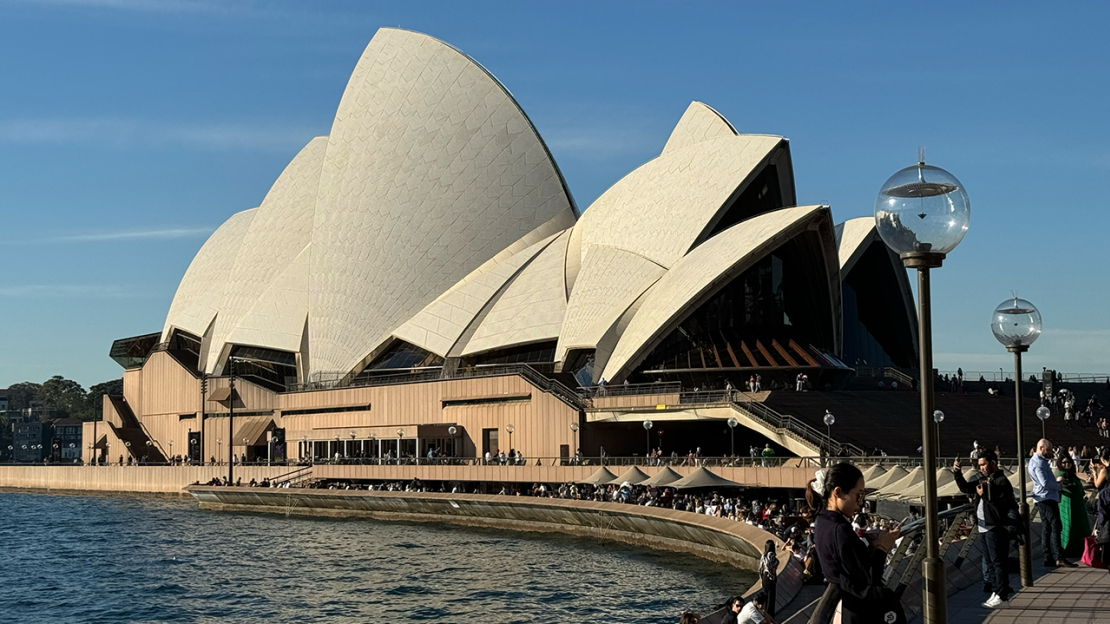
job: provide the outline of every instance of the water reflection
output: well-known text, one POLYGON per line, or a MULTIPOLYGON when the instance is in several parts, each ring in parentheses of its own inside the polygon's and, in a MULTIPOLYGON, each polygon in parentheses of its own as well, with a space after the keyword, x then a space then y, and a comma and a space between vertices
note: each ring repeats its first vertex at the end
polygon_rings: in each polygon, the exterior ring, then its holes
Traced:
POLYGON ((592 621, 673 622, 684 608, 703 608, 749 586, 755 579, 750 574, 685 555, 657 552, 557 534, 518 533, 435 525, 211 513, 199 511, 191 501, 151 499, 48 496, 0 493, 4 521, 0 527, 0 600, 6 620, 24 622, 329 622, 397 622, 414 620, 452 622, 578 623, 592 621))

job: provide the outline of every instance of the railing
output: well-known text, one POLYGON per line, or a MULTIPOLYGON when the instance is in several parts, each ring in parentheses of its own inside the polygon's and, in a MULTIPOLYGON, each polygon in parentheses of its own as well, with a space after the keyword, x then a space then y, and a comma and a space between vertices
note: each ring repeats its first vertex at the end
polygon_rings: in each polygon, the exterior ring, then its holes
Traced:
POLYGON ((313 470, 313 466, 309 465, 278 476, 270 480, 270 483, 276 486, 287 484, 294 485, 309 478, 313 470))
POLYGON ((552 394, 575 409, 583 409, 586 404, 582 396, 565 385, 544 375, 528 365, 510 365, 486 368, 478 367, 446 372, 439 370, 420 372, 377 375, 348 380, 336 379, 291 385, 287 391, 292 392, 312 391, 356 387, 371 387, 463 379, 484 378, 502 376, 518 375, 537 387, 552 394))
MULTIPOLYGON (((902 525, 899 545, 888 555, 883 577, 885 584, 900 598, 920 578, 922 561, 927 551, 923 543, 925 532, 925 519, 919 519, 902 525)), ((939 512, 939 532, 942 536, 937 555, 959 569, 970 552, 970 548, 979 535, 973 520, 972 506, 966 504, 939 512)), ((834 586, 829 585, 821 597, 803 606, 781 620, 782 624, 805 624, 810 621, 829 622, 836 606, 834 586)), ((907 616, 912 620, 921 600, 903 598, 903 603, 907 608, 907 616)), ((969 569, 968 578, 975 578, 969 569)))
POLYGON ((681 393, 681 382, 657 382, 659 383, 636 384, 624 384, 597 386, 579 387, 579 393, 586 398, 644 395, 667 394, 681 393))
POLYGON ((762 403, 752 400, 743 393, 734 393, 731 403, 734 407, 742 410, 752 417, 763 422, 785 434, 812 445, 819 449, 828 449, 829 454, 856 456, 865 456, 864 450, 850 443, 839 442, 808 424, 792 416, 780 414, 762 403), (737 400, 737 394, 749 400, 743 401, 737 400))

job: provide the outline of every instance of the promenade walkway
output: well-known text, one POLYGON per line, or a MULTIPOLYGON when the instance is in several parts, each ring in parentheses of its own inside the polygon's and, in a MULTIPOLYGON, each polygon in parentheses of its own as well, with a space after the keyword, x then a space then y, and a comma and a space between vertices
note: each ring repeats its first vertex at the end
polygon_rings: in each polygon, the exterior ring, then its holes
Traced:
POLYGON ((1110 622, 1110 575, 1107 571, 1081 566, 1077 568, 1045 570, 1038 565, 1034 568, 1035 587, 1023 589, 1012 595, 1009 607, 990 610, 980 606, 985 597, 977 585, 951 596, 949 600, 949 624, 1069 624, 1100 623, 1110 622))

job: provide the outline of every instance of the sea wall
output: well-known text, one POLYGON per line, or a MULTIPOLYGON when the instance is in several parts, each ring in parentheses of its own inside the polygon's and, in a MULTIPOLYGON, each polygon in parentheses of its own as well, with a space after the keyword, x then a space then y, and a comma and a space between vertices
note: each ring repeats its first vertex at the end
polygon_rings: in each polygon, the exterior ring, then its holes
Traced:
MULTIPOLYGON (((436 522, 524 531, 558 532, 632 544, 654 549, 683 552, 751 571, 757 570, 764 544, 770 539, 780 548, 782 543, 771 534, 745 523, 670 509, 602 502, 470 494, 417 493, 380 491, 241 488, 196 486, 186 488, 198 501, 201 508, 216 511, 249 512, 338 517, 362 517, 382 520, 436 522)), ((793 557, 781 556, 777 602, 784 607, 796 595, 801 586, 801 567, 793 557)))
MULTIPOLYGON (((0 465, 0 488, 104 492, 181 494, 184 487, 197 482, 204 483, 213 478, 227 476, 227 466, 152 466, 0 465)), ((315 479, 350 480, 409 481, 415 478, 425 481, 508 483, 530 484, 537 483, 560 483, 587 479, 599 466, 469 465, 400 465, 320 464, 312 467, 311 477, 315 479)), ((713 469, 719 476, 753 487, 804 488, 814 471, 810 468, 784 467, 731 467, 713 469)), ((245 483, 253 479, 272 478, 295 471, 298 467, 235 466, 234 475, 245 483)), ((679 474, 686 475, 693 471, 694 467, 674 467, 679 474)), ((610 466, 616 475, 626 470, 621 466, 610 466)), ((659 471, 658 467, 643 467, 649 475, 659 471)))
MULTIPOLYGON (((193 483, 205 483, 216 477, 226 477, 228 466, 80 466, 2 465, 0 469, 0 488, 56 492, 165 494, 187 496, 183 488, 193 483)), ((260 481, 264 478, 272 478, 289 473, 294 467, 235 466, 234 477, 248 483, 252 478, 260 481)))

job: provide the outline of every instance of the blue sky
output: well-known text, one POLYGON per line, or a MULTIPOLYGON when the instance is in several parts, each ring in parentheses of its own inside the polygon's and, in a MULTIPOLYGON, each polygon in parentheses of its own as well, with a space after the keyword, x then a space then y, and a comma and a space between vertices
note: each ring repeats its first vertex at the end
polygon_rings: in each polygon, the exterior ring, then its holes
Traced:
POLYGON ((378 26, 398 26, 427 33, 453 44, 482 63, 512 91, 549 145, 582 209, 619 178, 658 153, 689 100, 701 100, 716 108, 741 131, 789 136, 800 203, 830 202, 837 221, 871 214, 875 193, 889 174, 914 161, 917 146, 925 146, 928 162, 950 169, 968 188, 973 208, 970 232, 933 279, 936 364, 942 369, 991 370, 1011 363, 987 327, 993 307, 1015 289, 1042 309, 1046 331, 1026 358, 1027 370, 1048 366, 1071 372, 1110 372, 1106 240, 1110 216, 1102 203, 1110 167, 1106 113, 1110 99, 1108 10, 1099 4, 967 3, 781 3, 235 2, 228 0, 0 0, 0 386, 62 374, 88 385, 120 376, 122 370, 106 356, 112 339, 160 330, 177 283, 207 235, 234 212, 256 206, 287 162, 313 136, 326 134, 351 69, 378 26))

